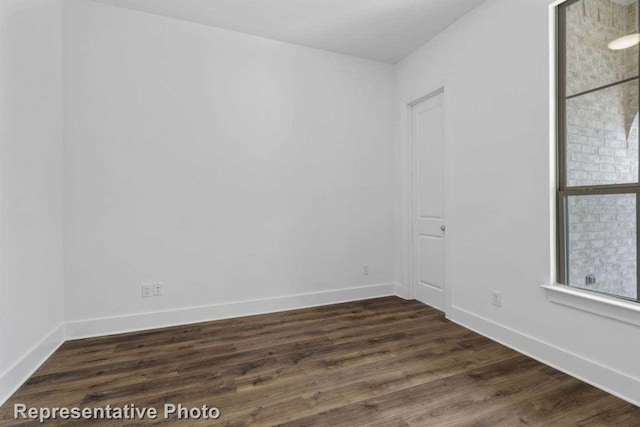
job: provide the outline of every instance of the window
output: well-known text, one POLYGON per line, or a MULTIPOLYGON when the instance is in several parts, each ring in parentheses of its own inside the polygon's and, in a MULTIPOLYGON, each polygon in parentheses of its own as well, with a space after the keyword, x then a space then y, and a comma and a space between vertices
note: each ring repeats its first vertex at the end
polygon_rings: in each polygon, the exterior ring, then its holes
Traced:
POLYGON ((557 8, 558 60, 558 193, 558 281, 563 284, 640 302, 638 262, 638 236, 640 184, 638 177, 639 152, 638 147, 639 75, 638 23, 639 1, 621 0, 568 0, 557 8))

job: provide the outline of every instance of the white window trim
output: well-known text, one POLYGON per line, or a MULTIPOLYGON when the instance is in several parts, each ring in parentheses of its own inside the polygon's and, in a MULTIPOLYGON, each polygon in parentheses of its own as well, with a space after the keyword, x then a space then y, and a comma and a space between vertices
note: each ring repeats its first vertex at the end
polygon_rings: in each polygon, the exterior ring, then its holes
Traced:
POLYGON ((633 325, 640 326, 640 304, 605 295, 560 284, 542 285, 545 290, 548 300, 552 302, 610 318, 633 325))
MULTIPOLYGON (((554 283, 542 285, 548 300, 554 303, 613 319, 636 326, 640 326, 640 303, 633 302, 591 291, 571 287, 567 285, 554 283)), ((556 251, 556 198, 557 186, 556 167, 557 163, 556 154, 557 147, 556 132, 556 101, 557 97, 556 86, 556 7, 567 0, 557 0, 549 5, 549 47, 550 109, 549 113, 550 131, 550 218, 551 228, 550 233, 551 271, 555 273, 557 260, 556 251)))

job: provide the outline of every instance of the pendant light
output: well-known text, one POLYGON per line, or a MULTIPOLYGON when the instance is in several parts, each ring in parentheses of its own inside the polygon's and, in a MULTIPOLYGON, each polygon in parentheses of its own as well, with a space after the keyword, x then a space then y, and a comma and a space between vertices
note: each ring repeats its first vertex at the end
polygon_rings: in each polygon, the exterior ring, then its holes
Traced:
POLYGON ((622 50, 630 48, 640 43, 640 33, 634 33, 627 35, 614 40, 608 44, 608 48, 612 50, 622 50))

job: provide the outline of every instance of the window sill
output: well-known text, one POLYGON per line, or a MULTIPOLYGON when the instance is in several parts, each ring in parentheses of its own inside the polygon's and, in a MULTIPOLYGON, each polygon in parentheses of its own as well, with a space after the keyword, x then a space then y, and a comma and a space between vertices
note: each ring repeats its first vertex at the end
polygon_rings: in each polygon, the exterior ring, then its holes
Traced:
POLYGON ((640 326, 640 303, 636 303, 622 300, 611 297, 577 289, 564 285, 556 284, 554 285, 541 285, 546 292, 547 298, 552 302, 589 312, 621 321, 627 323, 640 326))

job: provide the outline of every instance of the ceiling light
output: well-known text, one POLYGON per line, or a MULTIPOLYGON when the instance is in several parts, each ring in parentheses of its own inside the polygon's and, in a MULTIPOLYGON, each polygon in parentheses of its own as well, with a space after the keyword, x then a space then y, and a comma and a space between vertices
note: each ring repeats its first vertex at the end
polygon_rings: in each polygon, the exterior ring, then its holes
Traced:
POLYGON ((640 33, 634 33, 629 35, 621 37, 613 41, 608 44, 608 48, 612 50, 623 50, 634 46, 640 43, 640 33))

